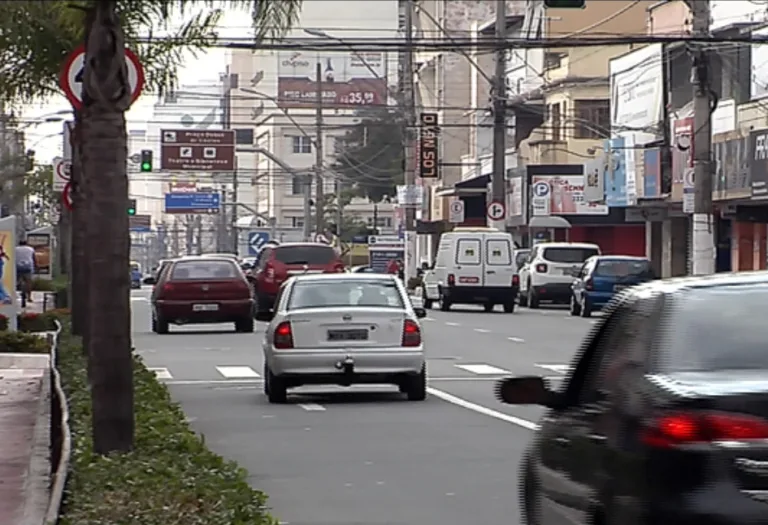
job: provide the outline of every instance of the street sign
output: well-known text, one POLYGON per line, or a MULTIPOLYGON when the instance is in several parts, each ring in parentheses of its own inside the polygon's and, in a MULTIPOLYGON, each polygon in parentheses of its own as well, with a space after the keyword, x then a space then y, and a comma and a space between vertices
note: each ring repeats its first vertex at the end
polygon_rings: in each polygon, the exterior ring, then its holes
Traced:
POLYGON ((71 183, 67 183, 63 189, 62 194, 62 202, 64 207, 69 211, 73 211, 73 202, 71 192, 71 183))
MULTIPOLYGON (((83 102, 82 92, 85 57, 85 46, 81 45, 70 54, 65 62, 60 75, 60 86, 66 97, 75 109, 81 109, 83 102)), ((125 53, 125 60, 127 68, 128 80, 131 90, 131 104, 141 95, 145 80, 143 68, 136 54, 126 48, 125 53)))
POLYGON ((54 161, 54 173, 52 185, 52 190, 55 192, 62 192, 71 179, 71 161, 57 157, 54 161))
POLYGON ((487 207, 487 217, 491 220, 504 220, 506 216, 506 208, 503 202, 497 201, 491 201, 487 207))
POLYGON ((547 197, 550 192, 550 187, 549 183, 545 182, 538 182, 533 185, 533 196, 540 198, 547 197))
POLYGON ((220 211, 220 194, 215 192, 211 193, 195 192, 197 193, 171 193, 165 194, 165 213, 172 214, 218 214, 220 211))
POLYGON ((695 203, 695 185, 694 168, 685 168, 683 180, 683 213, 690 214, 694 213, 695 203))
POLYGON ((539 181, 532 185, 531 215, 537 217, 544 216, 549 216, 551 213, 551 188, 549 182, 539 181))
POLYGON ((270 234, 267 232, 249 232, 248 241, 248 249, 249 255, 257 255, 262 247, 270 240, 270 234))
POLYGON ((151 215, 141 214, 143 215, 135 215, 129 216, 129 230, 132 232, 151 232, 151 215))
POLYGON ((449 209, 449 223, 459 224, 464 222, 465 218, 465 208, 464 203, 461 199, 457 199, 451 201, 449 209))
POLYGON ((210 171, 235 171, 235 130, 161 130, 161 169, 173 171, 210 171))

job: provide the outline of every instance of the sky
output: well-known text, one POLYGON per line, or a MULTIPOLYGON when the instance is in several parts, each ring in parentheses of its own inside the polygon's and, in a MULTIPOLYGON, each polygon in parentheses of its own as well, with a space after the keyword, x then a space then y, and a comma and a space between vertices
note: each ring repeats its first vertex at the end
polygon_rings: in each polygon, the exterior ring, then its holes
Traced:
MULTIPOLYGON (((35 157, 38 163, 45 164, 62 155, 62 122, 45 122, 45 118, 68 118, 71 106, 63 94, 39 104, 22 106, 20 117, 26 140, 26 149, 33 149, 36 153, 35 157)), ((179 69, 179 85, 217 83, 228 61, 227 49, 212 49, 189 63, 194 67, 184 67, 179 69)), ((153 107, 157 100, 156 95, 144 92, 127 113, 128 129, 145 129, 147 121, 152 119, 153 107)), ((249 37, 249 27, 242 11, 230 11, 225 14, 219 27, 220 37, 225 38, 249 37)))

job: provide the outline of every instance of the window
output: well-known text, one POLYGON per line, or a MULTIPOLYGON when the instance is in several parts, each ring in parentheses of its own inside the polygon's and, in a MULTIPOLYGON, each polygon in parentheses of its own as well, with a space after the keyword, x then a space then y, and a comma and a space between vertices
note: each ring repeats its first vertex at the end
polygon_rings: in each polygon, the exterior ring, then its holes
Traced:
POLYGON ((666 371, 703 372, 722 370, 763 370, 768 368, 768 353, 766 347, 768 328, 764 313, 768 307, 768 286, 764 284, 717 286, 693 289, 674 295, 671 312, 667 317, 670 328, 664 332, 666 341, 661 346, 664 356, 658 367, 666 371))
POLYGON ((186 261, 178 262, 174 267, 170 279, 174 281, 185 280, 235 279, 239 275, 236 267, 232 262, 224 261, 212 261, 186 261))
POLYGON ((572 248, 544 248, 542 255, 543 259, 555 263, 583 263, 589 258, 599 254, 597 249, 593 248, 572 248))
MULTIPOLYGON (((381 228, 392 228, 392 217, 377 217, 376 222, 376 227, 381 228)), ((369 227, 373 227, 373 220, 372 216, 367 218, 367 223, 369 227)))
POLYGON ((488 265, 499 266, 510 266, 512 262, 510 245, 509 241, 500 239, 492 239, 486 241, 486 260, 488 265))
POLYGON ((292 140, 293 154, 307 154, 312 153, 312 142, 310 138, 302 135, 300 136, 293 136, 292 140))
POLYGON ((552 140, 557 141, 561 140, 561 121, 560 104, 550 104, 549 109, 550 123, 552 136, 552 140))
POLYGON ((302 217, 292 217, 290 218, 293 229, 294 228, 303 228, 304 226, 304 218, 302 217))
POLYGON ((304 195, 304 185, 306 178, 303 176, 297 175, 293 175, 291 181, 291 195, 304 195))
POLYGON ((327 246, 279 246, 274 249, 274 259, 284 264, 326 265, 332 262, 336 257, 336 253, 333 247, 327 246))
POLYGON ((608 137, 608 130, 610 127, 610 105, 608 100, 576 100, 574 106, 574 111, 576 120, 575 133, 575 138, 580 139, 599 139, 608 137))
POLYGON ((595 272, 595 276, 608 277, 651 277, 653 272, 650 265, 650 261, 644 260, 603 259, 598 262, 595 272))
POLYGON ((364 280, 359 279, 341 280, 334 279, 333 281, 302 281, 295 284, 288 302, 287 309, 335 307, 378 307, 402 309, 405 307, 403 298, 395 282, 391 280, 378 279, 364 280))
POLYGON ((459 239, 457 243, 456 263, 460 265, 479 265, 481 261, 480 256, 481 247, 480 240, 470 239, 459 239))

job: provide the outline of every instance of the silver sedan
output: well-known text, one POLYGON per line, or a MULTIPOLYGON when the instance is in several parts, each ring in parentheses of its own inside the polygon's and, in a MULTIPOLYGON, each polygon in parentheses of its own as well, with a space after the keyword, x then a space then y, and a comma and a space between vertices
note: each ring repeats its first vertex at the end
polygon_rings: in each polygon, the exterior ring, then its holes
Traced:
POLYGON ((285 403, 289 388, 305 385, 331 384, 345 386, 356 384, 395 384, 412 402, 426 399, 426 366, 420 319, 427 314, 422 308, 414 308, 401 281, 390 274, 343 274, 298 275, 285 283, 278 294, 273 312, 260 314, 260 320, 269 321, 263 342, 264 362, 264 391, 271 403, 285 403))

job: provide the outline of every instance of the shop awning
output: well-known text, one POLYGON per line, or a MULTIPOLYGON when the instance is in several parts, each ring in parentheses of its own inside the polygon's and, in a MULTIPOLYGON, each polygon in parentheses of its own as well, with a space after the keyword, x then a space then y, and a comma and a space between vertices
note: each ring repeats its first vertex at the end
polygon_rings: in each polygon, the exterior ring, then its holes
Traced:
POLYGON ((488 192, 488 185, 490 182, 490 175, 481 175, 456 183, 452 188, 444 188, 436 191, 435 194, 438 197, 465 196, 484 194, 488 192))
POLYGON ((539 216, 535 217, 532 217, 529 223, 529 228, 544 228, 549 229, 553 228, 566 229, 571 228, 570 222, 562 217, 556 216, 539 216))

